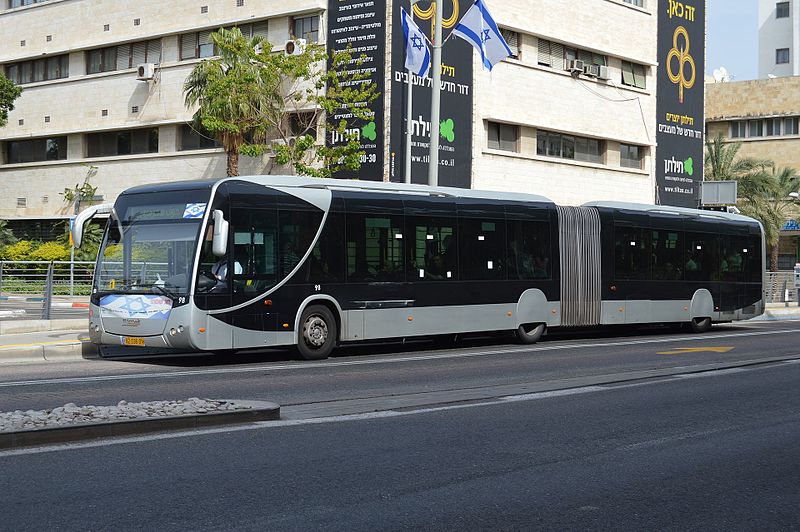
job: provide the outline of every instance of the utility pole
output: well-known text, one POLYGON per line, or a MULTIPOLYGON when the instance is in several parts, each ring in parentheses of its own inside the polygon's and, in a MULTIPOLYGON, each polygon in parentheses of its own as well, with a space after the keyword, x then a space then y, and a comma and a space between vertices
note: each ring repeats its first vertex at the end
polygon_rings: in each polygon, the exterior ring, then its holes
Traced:
POLYGON ((442 32, 443 8, 444 0, 436 0, 435 23, 432 63, 433 77, 432 88, 431 125, 428 185, 433 186, 438 186, 439 155, 440 117, 441 81, 442 47, 443 43, 442 32))

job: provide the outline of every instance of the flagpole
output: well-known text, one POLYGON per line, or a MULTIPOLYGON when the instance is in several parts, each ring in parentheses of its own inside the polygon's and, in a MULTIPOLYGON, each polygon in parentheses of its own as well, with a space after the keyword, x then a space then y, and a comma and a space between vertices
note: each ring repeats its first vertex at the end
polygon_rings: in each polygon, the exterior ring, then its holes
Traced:
POLYGON ((443 0, 437 0, 436 5, 434 38, 432 60, 433 79, 432 84, 431 125, 428 185, 433 186, 438 186, 439 149, 440 123, 441 77, 442 49, 442 38, 443 0))
POLYGON ((413 86, 413 72, 408 68, 407 99, 406 124, 405 166, 404 169, 404 181, 407 185, 412 183, 411 176, 411 165, 412 161, 411 154, 412 132, 412 108, 413 86))

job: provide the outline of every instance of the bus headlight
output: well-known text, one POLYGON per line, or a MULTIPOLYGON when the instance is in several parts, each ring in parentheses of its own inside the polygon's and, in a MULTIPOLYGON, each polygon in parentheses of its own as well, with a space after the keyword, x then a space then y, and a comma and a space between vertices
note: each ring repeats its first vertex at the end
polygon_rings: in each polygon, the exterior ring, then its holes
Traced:
POLYGON ((169 332, 170 335, 173 336, 177 335, 178 332, 177 329, 173 328, 171 328, 169 332))

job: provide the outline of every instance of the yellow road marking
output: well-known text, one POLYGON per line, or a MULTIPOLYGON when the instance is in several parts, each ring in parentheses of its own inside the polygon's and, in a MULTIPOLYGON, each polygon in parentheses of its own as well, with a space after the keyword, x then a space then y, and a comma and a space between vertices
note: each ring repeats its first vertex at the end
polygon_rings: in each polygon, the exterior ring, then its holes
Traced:
POLYGON ((656 354, 663 355, 675 355, 689 353, 698 353, 707 352, 724 353, 728 352, 734 349, 734 347, 697 347, 695 348, 679 348, 675 350, 671 351, 659 352, 656 354))

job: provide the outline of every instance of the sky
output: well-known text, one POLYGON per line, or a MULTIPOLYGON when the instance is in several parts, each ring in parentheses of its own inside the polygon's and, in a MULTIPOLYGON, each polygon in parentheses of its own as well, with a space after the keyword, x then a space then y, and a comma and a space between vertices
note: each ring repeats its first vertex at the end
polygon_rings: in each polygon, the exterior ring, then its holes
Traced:
POLYGON ((724 66, 733 77, 734 81, 757 79, 758 72, 758 0, 707 0, 707 41, 706 74, 712 74, 715 69, 724 66))

